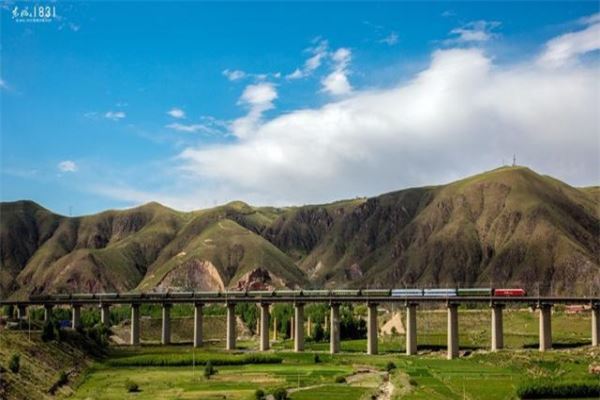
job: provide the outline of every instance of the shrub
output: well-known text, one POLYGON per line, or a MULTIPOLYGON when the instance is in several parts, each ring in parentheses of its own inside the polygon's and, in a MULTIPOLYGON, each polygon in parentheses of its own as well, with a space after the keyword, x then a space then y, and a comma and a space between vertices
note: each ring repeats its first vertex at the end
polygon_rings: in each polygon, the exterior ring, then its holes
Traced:
POLYGON ((321 361, 320 356, 318 354, 314 354, 314 363, 320 363, 321 361))
POLYGON ((272 393, 275 400, 287 400, 288 398, 287 390, 284 388, 278 388, 276 389, 275 389, 273 393, 272 393))
POLYGON ((387 372, 391 372, 392 370, 396 369, 396 365, 393 362, 389 361, 386 365, 386 370, 387 372))
POLYGON ((20 355, 15 353, 15 354, 12 355, 9 361, 9 369, 14 373, 18 373, 20 369, 20 355))
POLYGON ((208 379, 218 371, 212 366, 212 362, 209 360, 206 364, 205 368, 204 369, 204 376, 208 379))
POLYGON ((418 386, 418 382, 414 379, 412 378, 410 379, 409 380, 409 384, 412 386, 418 386))
POLYGON ((126 380, 125 384, 126 391, 132 393, 141 391, 139 389, 139 385, 136 383, 130 380, 126 380))
POLYGON ((335 379, 335 383, 346 383, 346 378, 343 376, 337 376, 335 379))
POLYGON ((264 400, 265 398, 265 392, 261 389, 257 389, 255 392, 255 400, 264 400))
POLYGON ((526 382, 517 388, 517 395, 522 399, 561 398, 592 398, 600 396, 600 381, 588 381, 558 382, 546 380, 536 381, 526 382))

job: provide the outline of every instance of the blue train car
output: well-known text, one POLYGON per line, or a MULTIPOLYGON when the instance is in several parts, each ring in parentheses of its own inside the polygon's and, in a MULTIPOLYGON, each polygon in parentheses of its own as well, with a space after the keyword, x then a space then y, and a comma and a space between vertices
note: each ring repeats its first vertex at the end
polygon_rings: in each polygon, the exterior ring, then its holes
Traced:
POLYGON ((445 289, 439 288, 435 288, 437 289, 424 289, 424 296, 437 297, 450 297, 457 296, 457 291, 456 289, 444 288, 445 289))
POLYGON ((406 297, 423 296, 423 290, 421 289, 415 289, 412 288, 408 289, 392 289, 391 292, 391 296, 394 297, 406 297))

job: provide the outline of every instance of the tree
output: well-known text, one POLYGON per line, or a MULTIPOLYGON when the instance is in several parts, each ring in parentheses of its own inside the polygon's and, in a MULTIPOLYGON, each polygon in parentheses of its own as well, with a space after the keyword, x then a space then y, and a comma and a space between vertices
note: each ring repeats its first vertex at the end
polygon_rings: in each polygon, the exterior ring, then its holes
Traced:
POLYGON ((325 338, 325 331, 320 323, 316 323, 313 328, 312 337, 315 342, 320 342, 324 340, 325 338))
POLYGON ((56 334, 56 329, 54 321, 51 319, 45 321, 43 325, 41 339, 45 342, 51 341, 56 339, 57 335, 56 334))
POLYGON ((288 398, 287 390, 284 388, 278 388, 273 392, 273 396, 275 400, 287 400, 288 398))

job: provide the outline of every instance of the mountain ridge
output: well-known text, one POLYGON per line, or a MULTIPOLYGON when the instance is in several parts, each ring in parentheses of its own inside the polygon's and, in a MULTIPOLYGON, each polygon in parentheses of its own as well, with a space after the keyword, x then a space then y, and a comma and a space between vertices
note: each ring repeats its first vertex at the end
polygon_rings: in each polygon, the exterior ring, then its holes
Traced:
POLYGON ((517 285, 538 293, 587 293, 600 287, 600 192, 598 186, 576 188, 549 176, 539 174, 525 167, 503 167, 446 184, 405 189, 371 197, 337 201, 332 203, 289 207, 254 207, 239 200, 212 208, 183 212, 152 202, 126 210, 109 210, 87 216, 69 217, 56 214, 29 200, 0 203, 0 297, 24 297, 32 293, 79 291, 180 290, 200 287, 207 290, 230 288, 402 286, 517 285))

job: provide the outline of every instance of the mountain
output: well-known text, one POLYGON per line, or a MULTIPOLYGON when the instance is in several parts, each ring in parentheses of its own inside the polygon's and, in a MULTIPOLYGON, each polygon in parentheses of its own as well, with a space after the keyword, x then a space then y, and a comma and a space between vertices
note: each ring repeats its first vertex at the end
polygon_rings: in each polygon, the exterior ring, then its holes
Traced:
POLYGON ((128 210, 112 210, 93 215, 73 218, 57 215, 30 201, 0 203, 0 297, 21 298, 33 293, 88 291, 214 290, 228 288, 461 286, 515 286, 527 288, 531 293, 588 294, 600 291, 600 187, 576 188, 523 167, 504 167, 445 185, 408 189, 369 198, 340 201, 331 204, 284 208, 252 207, 242 202, 234 202, 207 210, 180 213, 154 202, 128 210))

